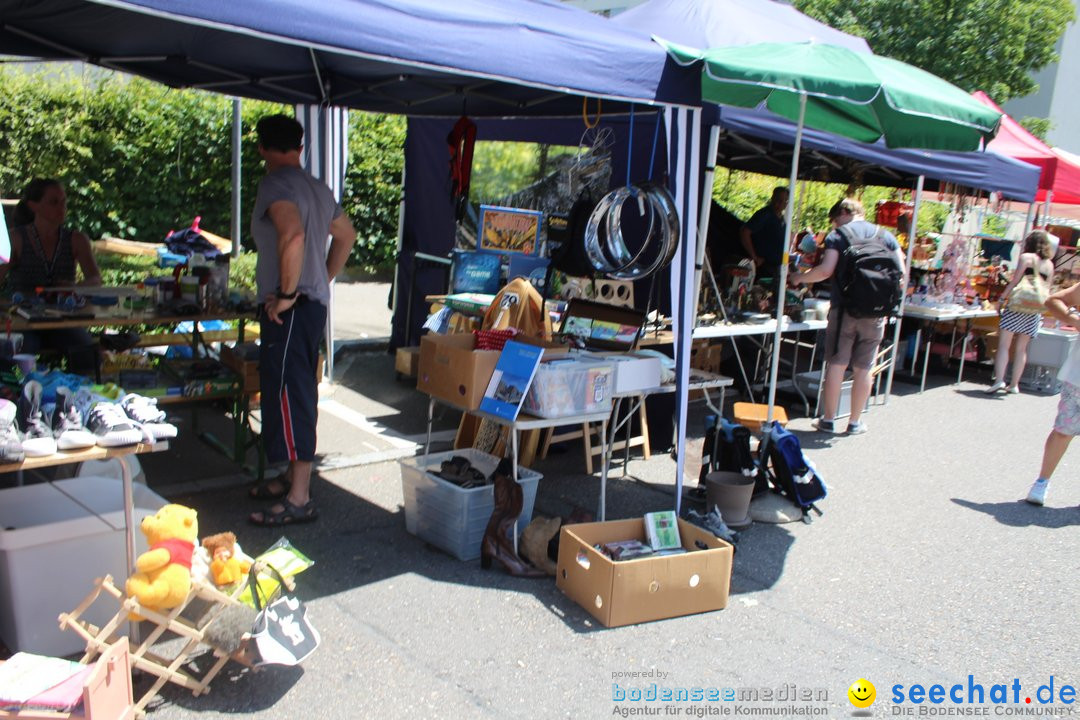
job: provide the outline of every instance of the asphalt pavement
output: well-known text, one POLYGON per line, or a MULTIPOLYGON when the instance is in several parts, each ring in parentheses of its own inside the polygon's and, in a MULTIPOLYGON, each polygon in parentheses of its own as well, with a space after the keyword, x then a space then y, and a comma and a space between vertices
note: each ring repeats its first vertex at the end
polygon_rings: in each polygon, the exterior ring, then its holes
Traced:
MULTIPOLYGON (((967 371, 972 381, 955 386, 947 375, 933 376, 925 394, 901 383, 889 403, 865 415, 871 432, 859 437, 821 435, 790 401, 791 425, 830 486, 823 515, 809 524, 754 525, 740 533, 729 604, 725 610, 608 630, 557 589, 553 579, 527 580, 458 560, 406 533, 398 457, 413 454, 424 435, 427 401, 407 383, 395 381, 391 355, 354 349, 338 355, 337 384, 324 393, 320 417, 320 463, 313 490, 322 516, 313 524, 289 528, 284 535, 317 563, 298 578, 298 591, 322 637, 322 647, 301 667, 250 671, 231 663, 201 698, 168 686, 149 715, 160 720, 246 716, 261 718, 598 718, 644 714, 675 716, 851 717, 847 688, 862 677, 878 688, 867 716, 879 717, 985 708, 989 715, 1076 706, 1040 704, 1035 692, 1053 676, 1055 690, 1080 684, 1076 590, 1080 542, 1080 455, 1065 455, 1044 509, 1021 502, 1036 471, 1058 398, 1033 394, 985 396, 985 370, 967 371), (1018 705, 896 704, 894 686, 930 686, 983 685, 986 692, 1017 679, 1018 705), (702 701, 618 701, 619 693, 650 692, 654 683, 658 691, 703 688, 702 701)), ((246 497, 246 479, 231 463, 206 451, 189 430, 169 456, 143 458, 150 486, 171 499, 196 507, 203 534, 234 529, 246 551, 259 551, 283 534, 245 524, 246 513, 259 507, 246 497)), ((675 466, 668 454, 613 470, 607 504, 609 520, 672 507, 675 466)), ((572 444, 534 465, 542 473, 535 514, 551 516, 596 506, 600 481, 585 474, 580 445, 572 444)), ((436 438, 445 440, 456 426, 456 415, 444 411, 436 415, 436 438)), ((227 422, 212 416, 200 419, 200 428, 227 433, 227 422)), ((698 406, 690 428, 701 427, 698 406)))

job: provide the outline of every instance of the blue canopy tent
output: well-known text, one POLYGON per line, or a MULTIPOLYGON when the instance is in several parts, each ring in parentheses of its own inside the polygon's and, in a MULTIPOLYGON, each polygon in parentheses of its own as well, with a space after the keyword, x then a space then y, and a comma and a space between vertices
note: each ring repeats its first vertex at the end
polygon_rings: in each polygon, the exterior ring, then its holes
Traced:
MULTIPOLYGON (((911 187, 918 176, 926 176, 930 190, 943 182, 971 189, 1000 193, 1009 199, 1031 202, 1037 190, 1039 174, 1036 167, 993 152, 954 152, 886 148, 884 143, 866 144, 807 127, 803 132, 802 147, 807 159, 800 165, 800 172, 805 178, 846 183, 858 175, 866 185, 911 187)), ((747 109, 723 106, 706 109, 705 114, 713 118, 720 129, 718 164, 731 168, 769 174, 784 172, 789 168, 795 130, 794 123, 763 108, 747 109)))
MULTIPOLYGON (((327 0, 313 4, 302 0, 263 0, 257 3, 223 3, 217 0, 0 0, 0 53, 51 60, 78 60, 146 77, 172 87, 194 88, 292 104, 315 104, 420 116, 581 117, 583 97, 603 99, 605 113, 627 109, 629 103, 663 106, 669 182, 682 220, 682 237, 693 237, 697 214, 700 95, 697 75, 673 64, 660 46, 603 18, 551 0, 327 0)), ((690 294, 693 254, 683 242, 670 268, 676 333, 682 337, 676 349, 680 405, 679 437, 684 437, 686 385, 694 307, 690 294)), ((677 480, 681 483, 683 459, 679 458, 677 480)))

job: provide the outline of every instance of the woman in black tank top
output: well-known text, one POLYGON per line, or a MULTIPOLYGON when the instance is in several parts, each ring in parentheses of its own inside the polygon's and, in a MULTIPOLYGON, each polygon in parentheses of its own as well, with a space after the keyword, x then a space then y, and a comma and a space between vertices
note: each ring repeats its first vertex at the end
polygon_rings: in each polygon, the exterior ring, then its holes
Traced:
POLYGON ((82 271, 83 279, 80 284, 89 286, 100 285, 101 276, 88 239, 84 234, 63 227, 66 216, 66 195, 61 184, 53 179, 38 178, 31 181, 24 191, 15 212, 15 227, 11 234, 11 258, 8 264, 0 266, 0 281, 9 276, 10 289, 24 293, 33 293, 37 287, 71 286, 76 284, 76 267, 82 271))
MULTIPOLYGON (((9 289, 27 295, 33 295, 38 287, 58 287, 77 285, 76 269, 81 270, 83 278, 78 284, 86 286, 101 285, 101 277, 88 237, 63 226, 66 216, 66 194, 58 180, 37 178, 28 184, 15 211, 15 227, 10 234, 11 244, 11 257, 9 262, 0 266, 0 284, 7 278, 9 289)), ((70 371, 87 375, 96 375, 99 364, 99 353, 96 342, 87 330, 79 328, 26 332, 23 338, 23 352, 36 354, 41 350, 54 350, 66 357, 70 371)))

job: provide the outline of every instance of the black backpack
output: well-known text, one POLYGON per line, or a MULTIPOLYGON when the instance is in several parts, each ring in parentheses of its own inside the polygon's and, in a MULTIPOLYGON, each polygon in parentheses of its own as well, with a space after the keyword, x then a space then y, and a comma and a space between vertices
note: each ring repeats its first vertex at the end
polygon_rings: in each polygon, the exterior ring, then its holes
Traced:
POLYGON ((842 226, 837 230, 848 243, 838 262, 837 274, 841 308, 849 315, 860 318, 873 318, 899 315, 903 289, 903 270, 894 251, 888 248, 880 237, 882 231, 880 226, 872 237, 856 238, 851 231, 844 232, 847 226, 842 226))
POLYGON ((739 473, 749 477, 757 477, 759 470, 750 447, 751 433, 747 427, 710 414, 706 418, 706 435, 703 450, 703 459, 701 472, 698 485, 705 486, 705 477, 709 472, 724 471, 739 473))
POLYGON ((762 464, 766 469, 765 475, 767 482, 760 482, 755 491, 771 485, 772 490, 785 496, 804 512, 804 522, 810 522, 809 510, 815 511, 818 515, 822 514, 816 503, 826 497, 827 489, 816 468, 805 456, 797 436, 783 428, 778 422, 774 421, 766 432, 765 455, 762 459, 762 464))

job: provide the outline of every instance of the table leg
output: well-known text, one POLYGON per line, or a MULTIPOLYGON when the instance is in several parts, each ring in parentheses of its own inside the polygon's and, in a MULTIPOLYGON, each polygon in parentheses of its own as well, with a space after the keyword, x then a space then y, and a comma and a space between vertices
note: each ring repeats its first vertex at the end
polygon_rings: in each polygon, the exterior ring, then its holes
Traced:
MULTIPOLYGON (((623 477, 628 476, 628 468, 630 453, 630 444, 632 436, 632 429, 633 419, 642 401, 636 397, 631 399, 630 406, 624 422, 626 430, 625 435, 623 477)), ((615 432, 612 432, 611 446, 613 449, 615 438, 615 432)))
POLYGON ((957 380, 957 384, 962 382, 963 373, 970 332, 969 327, 966 327, 963 336, 961 347, 961 355, 957 380))
MULTIPOLYGON (((134 572, 136 561, 135 531, 133 491, 133 480, 128 463, 121 456, 120 461, 122 477, 123 505, 123 510, 125 525, 125 544, 127 569, 129 578, 134 572)), ((129 640, 136 645, 139 643, 139 631, 137 622, 131 621, 129 625, 129 640)))
POLYGON ((431 436, 432 432, 433 414, 436 401, 434 397, 430 397, 428 406, 426 432, 426 438, 424 450, 424 454, 425 462, 430 450, 431 436))
POLYGON ((925 388, 926 378, 928 369, 929 357, 932 344, 932 332, 931 337, 925 344, 924 360, 920 388, 920 393, 924 392, 925 388))
POLYGON ((603 522, 606 518, 606 489, 609 463, 608 462, 609 449, 607 444, 608 420, 603 420, 601 429, 602 455, 604 459, 601 465, 601 482, 599 504, 599 521, 603 522))
POLYGON ((914 343, 912 355, 912 360, 910 370, 913 375, 917 367, 917 363, 922 334, 922 324, 920 323, 917 328, 914 343))
MULTIPOLYGON (((508 429, 511 439, 511 444, 512 478, 515 483, 518 483, 518 437, 516 429, 511 425, 508 429)), ((515 556, 518 552, 518 535, 519 527, 518 522, 519 518, 514 521, 513 540, 513 545, 515 556)))

